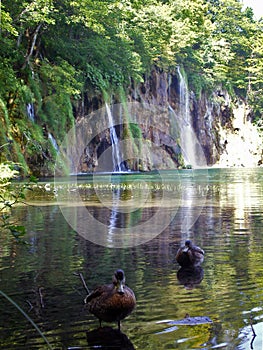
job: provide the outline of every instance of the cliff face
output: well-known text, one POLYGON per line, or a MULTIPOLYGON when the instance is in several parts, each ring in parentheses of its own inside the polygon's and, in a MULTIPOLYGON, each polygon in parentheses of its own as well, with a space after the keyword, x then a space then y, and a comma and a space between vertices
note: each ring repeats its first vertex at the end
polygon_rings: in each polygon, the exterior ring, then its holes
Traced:
POLYGON ((249 111, 243 101, 232 101, 226 92, 218 90, 208 98, 204 93, 197 99, 194 93, 188 90, 187 81, 179 70, 173 74, 153 70, 149 76, 138 86, 131 86, 128 93, 127 102, 118 104, 118 101, 105 108, 103 104, 102 98, 87 99, 87 105, 86 116, 77 117, 75 134, 76 142, 71 145, 67 155, 72 161, 71 172, 109 171, 116 170, 114 162, 122 162, 122 170, 139 170, 146 171, 156 169, 168 169, 186 166, 200 167, 207 166, 256 166, 262 163, 262 149, 261 140, 256 127, 251 123, 249 111), (112 126, 118 140, 117 145, 112 137, 112 126), (113 160, 116 147, 119 152, 118 159, 113 160))
POLYGON ((80 117, 76 122, 76 126, 67 137, 62 148, 66 150, 65 159, 70 160, 69 169, 73 173, 99 171, 108 172, 121 170, 148 171, 155 169, 170 169, 177 168, 183 164, 179 139, 174 138, 171 131, 172 125, 170 113, 166 105, 156 105, 134 101, 120 104, 108 105, 88 114, 87 116, 80 117), (120 169, 117 169, 117 165, 120 165, 120 169))
POLYGON ((256 125, 254 125, 251 119, 251 112, 245 102, 240 99, 232 100, 226 92, 218 91, 212 95, 213 102, 209 102, 204 95, 197 103, 196 113, 193 114, 193 121, 196 134, 205 152, 208 164, 217 167, 254 167, 262 165, 262 139, 256 125))

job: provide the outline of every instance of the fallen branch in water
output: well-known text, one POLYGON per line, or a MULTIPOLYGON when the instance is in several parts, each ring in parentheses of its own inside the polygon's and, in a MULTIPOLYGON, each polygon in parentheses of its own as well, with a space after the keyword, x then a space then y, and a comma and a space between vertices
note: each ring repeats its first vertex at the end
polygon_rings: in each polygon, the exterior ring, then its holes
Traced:
POLYGON ((79 276, 83 285, 83 286, 85 289, 88 295, 89 293, 90 295, 90 292, 85 281, 83 276, 82 273, 78 272, 79 273, 74 273, 74 275, 79 276))
POLYGON ((250 315, 250 325, 252 330, 253 336, 250 344, 250 348, 253 349, 253 343, 255 339, 256 335, 257 336, 254 329, 252 322, 252 315, 250 315))
POLYGON ((41 286, 38 290, 40 298, 40 304, 43 309, 44 307, 43 297, 42 290, 45 288, 42 287, 41 286))
POLYGON ((30 309, 27 311, 30 312, 33 308, 33 307, 32 303, 28 300, 25 301, 29 304, 30 309))

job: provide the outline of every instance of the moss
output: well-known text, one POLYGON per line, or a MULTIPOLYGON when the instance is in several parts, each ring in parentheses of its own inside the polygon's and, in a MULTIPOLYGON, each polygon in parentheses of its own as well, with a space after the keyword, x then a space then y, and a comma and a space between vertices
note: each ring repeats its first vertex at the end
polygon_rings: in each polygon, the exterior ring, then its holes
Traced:
POLYGON ((129 123, 129 129, 133 138, 140 139, 142 139, 142 132, 138 124, 134 123, 129 123))
POLYGON ((41 111, 42 105, 41 85, 41 84, 38 78, 34 79, 31 76, 29 79, 29 83, 32 94, 32 99, 33 100, 29 101, 34 103, 35 110, 36 116, 41 111))
POLYGON ((17 165, 20 169, 20 175, 22 176, 26 176, 31 173, 30 172, 28 165, 21 151, 20 144, 15 141, 14 140, 13 147, 14 152, 12 161, 17 164, 17 165))
POLYGON ((0 144, 1 150, 0 155, 1 153, 0 161, 10 160, 11 159, 12 151, 11 146, 12 142, 12 138, 10 132, 10 122, 7 108, 3 100, 0 97, 0 119, 1 123, 0 134, 0 144))
POLYGON ((40 114, 42 121, 46 123, 48 128, 55 136, 58 140, 62 142, 66 134, 74 124, 74 119, 71 101, 68 95, 57 95, 55 94, 46 98, 43 104, 43 109, 41 114, 40 114))

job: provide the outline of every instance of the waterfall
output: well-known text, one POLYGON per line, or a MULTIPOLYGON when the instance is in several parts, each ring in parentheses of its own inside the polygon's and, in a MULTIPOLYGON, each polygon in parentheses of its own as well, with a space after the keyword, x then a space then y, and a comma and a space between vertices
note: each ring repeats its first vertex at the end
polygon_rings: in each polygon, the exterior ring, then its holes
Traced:
POLYGON ((212 128, 213 117, 212 114, 213 104, 208 102, 206 99, 206 109, 204 117, 203 117, 205 121, 205 124, 208 130, 211 130, 212 128))
POLYGON ((56 140, 50 132, 48 134, 48 138, 51 142, 54 148, 58 153, 59 151, 59 147, 56 141, 56 140))
POLYGON ((112 147, 112 153, 113 171, 116 172, 122 172, 127 170, 123 163, 122 158, 121 150, 119 146, 119 142, 118 138, 114 124, 113 117, 112 113, 108 104, 107 103, 105 104, 106 108, 106 113, 108 117, 110 131, 110 135, 112 147))
POLYGON ((33 103, 28 103, 26 107, 27 111, 28 118, 33 122, 35 122, 35 116, 34 107, 33 103))
POLYGON ((196 151, 195 142, 196 138, 192 126, 190 110, 190 104, 189 91, 187 82, 185 78, 181 72, 179 65, 177 71, 179 78, 179 118, 180 132, 181 146, 184 158, 187 165, 191 165, 193 167, 197 166, 196 151))
POLYGON ((187 82, 182 74, 179 66, 178 65, 177 70, 179 77, 179 108, 180 118, 184 121, 186 126, 187 126, 192 123, 190 123, 190 117, 189 98, 189 93, 188 86, 187 82))

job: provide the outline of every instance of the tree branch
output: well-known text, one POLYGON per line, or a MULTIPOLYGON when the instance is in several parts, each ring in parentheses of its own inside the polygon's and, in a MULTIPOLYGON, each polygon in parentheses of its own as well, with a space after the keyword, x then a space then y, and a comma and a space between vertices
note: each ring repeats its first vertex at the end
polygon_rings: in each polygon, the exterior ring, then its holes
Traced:
POLYGON ((42 25, 42 23, 39 23, 35 29, 33 35, 30 47, 26 56, 24 64, 23 63, 22 69, 24 69, 25 68, 28 63, 29 65, 29 61, 33 53, 34 49, 38 34, 39 34, 40 29, 42 25))
POLYGON ((83 276, 82 273, 74 273, 74 275, 79 276, 83 285, 83 287, 84 287, 88 294, 90 294, 90 292, 87 286, 83 276))
POLYGON ((250 324, 253 335, 252 339, 250 343, 250 348, 253 349, 253 343, 255 339, 256 335, 252 322, 252 315, 250 315, 250 324))

